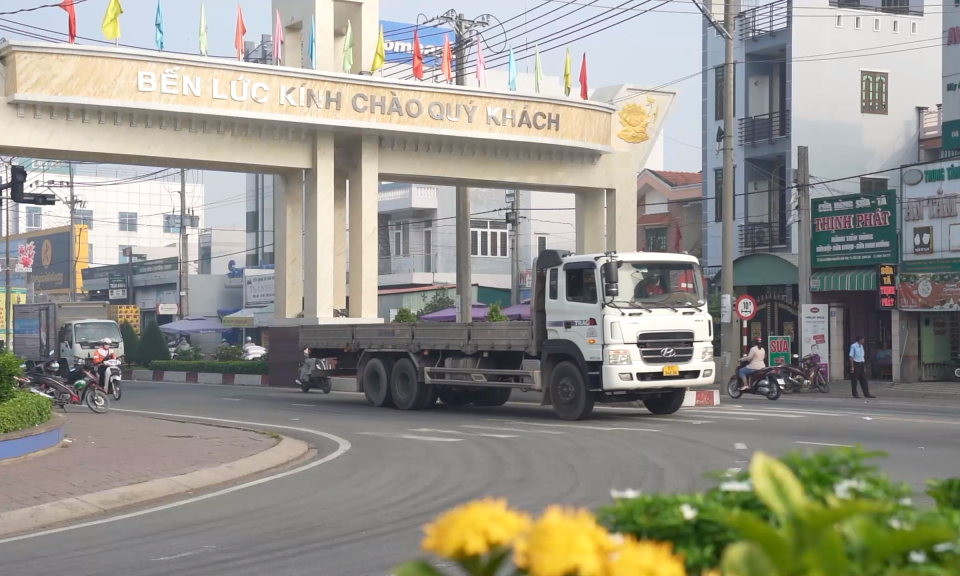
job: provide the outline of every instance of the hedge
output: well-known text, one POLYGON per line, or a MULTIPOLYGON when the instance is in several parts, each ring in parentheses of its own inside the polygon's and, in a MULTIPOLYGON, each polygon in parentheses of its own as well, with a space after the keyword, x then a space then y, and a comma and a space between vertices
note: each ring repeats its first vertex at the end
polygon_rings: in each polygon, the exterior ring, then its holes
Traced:
POLYGON ((16 391, 11 399, 0 404, 0 435, 33 427, 46 422, 52 417, 52 404, 51 400, 40 395, 25 391, 16 391))
POLYGON ((263 375, 268 374, 267 363, 262 361, 244 361, 228 362, 206 361, 154 361, 149 364, 149 369, 160 371, 217 373, 224 374, 244 374, 263 375))

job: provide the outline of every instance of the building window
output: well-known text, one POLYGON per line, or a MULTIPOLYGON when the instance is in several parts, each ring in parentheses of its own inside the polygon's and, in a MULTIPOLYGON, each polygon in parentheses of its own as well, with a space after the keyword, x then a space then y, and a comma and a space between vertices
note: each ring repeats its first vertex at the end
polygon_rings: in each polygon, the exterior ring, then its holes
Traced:
POLYGON ((131 260, 126 256, 124 255, 124 251, 128 248, 132 247, 129 245, 119 245, 118 248, 118 264, 126 264, 131 260))
POLYGON ((897 20, 893 20, 892 23, 892 32, 896 34, 900 33, 899 32, 899 21, 897 20))
POLYGON ((842 28, 843 20, 843 19, 842 15, 837 15, 836 17, 835 26, 838 28, 842 28))
POLYGON ((94 263, 94 246, 92 243, 88 243, 88 245, 87 264, 90 265, 94 263))
MULTIPOLYGON (((715 194, 714 198, 715 212, 715 222, 722 222, 722 203, 723 171, 722 169, 715 169, 715 194)), ((734 166, 733 176, 734 188, 734 219, 735 217, 736 178, 736 166, 734 166)))
POLYGON ((549 299, 554 300, 558 299, 558 268, 554 268, 550 270, 549 283, 549 299))
POLYGON ((881 8, 883 12, 899 14, 907 14, 910 10, 910 0, 882 0, 881 4, 881 8))
POLYGON ((659 228, 645 228, 645 250, 648 251, 665 252, 667 249, 667 228, 663 227, 659 228))
POLYGON ((547 236, 538 236, 537 240, 537 244, 538 250, 537 252, 538 256, 547 249, 547 236))
POLYGON ((137 213, 125 212, 119 212, 119 230, 125 232, 137 232, 137 213))
POLYGON ((882 192, 888 190, 888 182, 886 178, 864 177, 860 177, 860 194, 867 193, 882 192))
POLYGON ((507 223, 503 221, 485 221, 471 220, 471 255, 486 257, 508 257, 507 223))
POLYGON ((201 246, 199 249, 199 268, 198 273, 208 275, 212 273, 212 255, 210 246, 201 246))
POLYGON ((918 22, 913 21, 915 22, 911 22, 911 28, 910 32, 913 36, 918 34, 918 22))
MULTIPOLYGON (((724 115, 723 111, 724 105, 725 66, 721 65, 715 68, 715 120, 724 120, 724 115)), ((733 100, 735 109, 736 97, 736 68, 734 65, 733 84, 734 95, 733 100)))
POLYGON ((862 30, 862 20, 860 16, 856 16, 855 19, 855 29, 858 30, 862 30))
POLYGON ((569 269, 565 270, 566 282, 566 301, 573 302, 591 304, 597 304, 596 272, 596 268, 590 268, 586 269, 569 269))
POLYGON ((259 213, 256 211, 248 211, 246 214, 246 232, 255 233, 259 231, 259 213))
POLYGON ((865 114, 879 114, 886 115, 888 108, 888 74, 880 72, 861 71, 861 112, 865 114))
POLYGON ((169 214, 164 214, 163 231, 164 233, 173 234, 180 234, 180 219, 179 215, 169 214))
POLYGON ((394 256, 408 256, 410 252, 409 249, 409 233, 410 229, 409 222, 398 222, 393 224, 393 234, 394 256))
POLYGON ((873 29, 876 33, 881 31, 881 19, 879 18, 874 18, 873 25, 873 29))
POLYGON ((85 225, 89 229, 93 229, 93 211, 88 209, 80 209, 75 211, 76 224, 81 225, 85 225))
POLYGON ((27 230, 38 230, 42 228, 42 208, 33 206, 28 206, 26 209, 26 226, 27 230))

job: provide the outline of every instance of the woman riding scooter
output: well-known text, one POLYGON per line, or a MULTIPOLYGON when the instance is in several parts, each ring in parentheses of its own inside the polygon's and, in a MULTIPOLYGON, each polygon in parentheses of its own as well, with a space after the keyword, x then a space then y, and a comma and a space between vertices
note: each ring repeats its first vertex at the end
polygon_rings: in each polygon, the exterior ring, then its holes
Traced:
POLYGON ((741 381, 740 391, 745 391, 749 389, 749 378, 753 373, 766 367, 765 360, 765 350, 762 346, 762 340, 759 336, 753 339, 753 344, 745 357, 741 358, 741 362, 747 362, 747 364, 739 370, 738 374, 741 381))

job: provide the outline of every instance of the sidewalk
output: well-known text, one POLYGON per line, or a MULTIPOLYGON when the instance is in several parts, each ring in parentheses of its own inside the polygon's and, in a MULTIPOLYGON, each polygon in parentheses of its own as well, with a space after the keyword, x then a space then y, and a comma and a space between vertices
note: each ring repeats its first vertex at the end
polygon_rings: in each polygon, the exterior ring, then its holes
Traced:
MULTIPOLYGON (((872 394, 896 397, 931 398, 940 398, 952 400, 960 400, 960 382, 941 381, 937 382, 895 383, 887 381, 869 381, 869 387, 872 394)), ((851 396, 850 380, 837 380, 829 382, 829 392, 822 396, 835 397, 847 397, 851 396)), ((721 384, 715 383, 712 388, 721 390, 721 395, 725 393, 721 384)), ((819 396, 818 392, 805 389, 799 394, 815 394, 819 396)))
POLYGON ((10 511, 125 486, 141 484, 151 480, 175 476, 239 460, 265 451, 277 444, 277 440, 266 435, 248 431, 122 415, 114 412, 100 415, 87 411, 72 411, 67 414, 64 443, 50 451, 0 465, 3 488, 0 492, 0 514, 10 511))

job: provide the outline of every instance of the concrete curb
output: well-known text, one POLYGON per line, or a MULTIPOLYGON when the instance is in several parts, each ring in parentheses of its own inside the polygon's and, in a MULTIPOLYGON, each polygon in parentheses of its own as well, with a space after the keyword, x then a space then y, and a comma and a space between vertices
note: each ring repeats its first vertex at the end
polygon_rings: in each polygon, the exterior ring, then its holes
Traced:
POLYGON ((308 452, 309 446, 303 441, 283 436, 281 442, 269 449, 234 462, 185 474, 112 489, 7 512, 0 514, 0 538, 38 530, 57 524, 74 521, 165 498, 232 481, 286 464, 301 457, 308 452))
POLYGON ((186 383, 213 384, 250 386, 269 386, 269 375, 229 374, 193 372, 186 372, 142 370, 123 371, 122 379, 137 382, 163 382, 186 383))
POLYGON ((36 454, 59 446, 64 437, 63 430, 65 419, 61 414, 53 413, 48 421, 33 427, 5 434, 0 435, 0 462, 5 463, 36 454))

